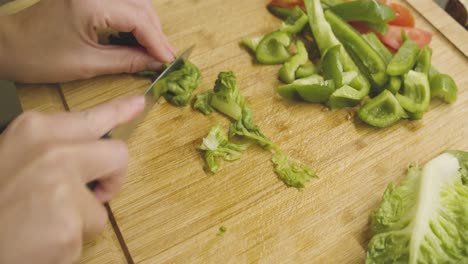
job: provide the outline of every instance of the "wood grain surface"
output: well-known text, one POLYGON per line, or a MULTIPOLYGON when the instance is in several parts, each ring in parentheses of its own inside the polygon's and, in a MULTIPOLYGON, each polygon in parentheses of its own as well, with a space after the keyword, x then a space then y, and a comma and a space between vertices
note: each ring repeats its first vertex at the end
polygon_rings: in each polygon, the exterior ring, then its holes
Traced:
POLYGON ((407 2, 413 6, 419 13, 431 22, 435 29, 436 29, 442 34, 449 39, 452 44, 456 47, 464 54, 465 58, 468 57, 468 31, 459 24, 441 8, 433 1, 421 0, 407 0, 407 2))
MULTIPOLYGON (((217 122, 227 125, 227 120, 219 115, 204 116, 188 108, 176 108, 161 100, 140 125, 129 142, 131 158, 128 176, 123 191, 111 204, 125 240, 136 263, 363 263, 369 237, 368 224, 369 214, 380 202, 383 191, 389 182, 401 179, 408 165, 414 162, 424 163, 448 148, 468 150, 468 67, 466 57, 424 18, 416 14, 417 25, 434 33, 432 45, 434 52, 434 65, 441 71, 453 75, 460 89, 458 101, 451 106, 436 100, 431 103, 430 111, 419 121, 403 121, 389 128, 379 129, 368 127, 354 118, 355 108, 330 112, 322 106, 284 101, 276 93, 278 66, 260 66, 252 64, 251 57, 237 44, 241 37, 261 35, 277 28, 280 22, 266 11, 265 6, 268 1, 174 0, 153 1, 168 37, 177 49, 181 50, 192 44, 198 45, 190 60, 200 67, 204 78, 197 92, 212 89, 217 72, 231 70, 236 73, 243 94, 253 109, 257 123, 269 137, 287 152, 315 168, 321 178, 311 182, 301 191, 287 187, 277 179, 273 171, 269 154, 256 147, 249 149, 239 162, 224 163, 221 171, 213 176, 203 170, 203 161, 195 148, 211 127, 217 122), (222 236, 216 236, 219 226, 226 226, 227 232, 222 236)), ((83 109, 118 97, 142 93, 149 81, 128 75, 102 77, 62 85, 67 102, 72 110, 83 109)))

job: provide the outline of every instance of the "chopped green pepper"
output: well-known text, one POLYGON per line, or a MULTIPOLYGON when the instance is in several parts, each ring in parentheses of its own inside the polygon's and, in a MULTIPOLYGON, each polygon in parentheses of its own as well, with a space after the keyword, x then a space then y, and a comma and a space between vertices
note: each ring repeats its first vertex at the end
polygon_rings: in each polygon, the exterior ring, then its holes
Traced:
POLYGON ((308 17, 300 7, 296 6, 292 11, 285 21, 281 24, 280 29, 282 31, 284 31, 293 34, 299 33, 304 27, 307 23, 308 21, 308 17))
POLYGON ((383 60, 377 52, 362 38, 360 33, 358 32, 328 9, 325 13, 325 18, 330 24, 336 36, 350 53, 355 56, 365 68, 364 70, 369 73, 372 80, 378 87, 382 87, 388 80, 388 76, 386 72, 386 65, 383 60))
POLYGON ((367 41, 367 42, 381 57, 384 61, 385 64, 388 64, 391 60, 393 56, 389 50, 388 49, 378 38, 373 32, 369 32, 371 33, 364 34, 362 35, 363 39, 367 41))
POLYGON ((353 107, 357 105, 363 97, 363 92, 359 91, 348 85, 344 85, 333 92, 330 97, 328 103, 329 107, 333 109, 349 107, 353 107))
POLYGON ((279 71, 279 77, 283 82, 288 83, 292 83, 295 79, 296 72, 300 66, 305 64, 308 60, 308 55, 307 51, 303 42, 299 40, 298 39, 296 43, 297 53, 286 62, 282 66, 279 71))
POLYGON ((290 46, 291 42, 291 36, 289 33, 282 31, 275 31, 266 35, 259 43, 256 49, 256 57, 259 62, 263 64, 278 64, 283 63, 288 60, 291 56, 288 51, 288 47, 290 46))
POLYGON ((406 118, 406 114, 404 110, 401 106, 398 101, 392 93, 387 90, 383 90, 379 95, 368 101, 358 110, 358 115, 361 120, 368 124, 372 126, 379 127, 387 127, 393 124, 402 118, 406 118))
MULTIPOLYGON (((381 57, 386 65, 391 61, 393 56, 389 50, 383 44, 373 32, 365 34, 361 35, 367 42, 381 57)), ((386 85, 385 88, 394 94, 396 94, 399 90, 402 84, 400 77, 394 76, 390 76, 389 80, 386 85)))
POLYGON ((425 73, 423 74, 429 75, 430 70, 432 65, 431 66, 432 53, 432 49, 428 46, 424 46, 421 50, 414 70, 418 72, 425 73))
POLYGON ((430 86, 432 97, 437 97, 442 98, 445 102, 450 103, 454 103, 457 99, 457 95, 458 89, 456 84, 452 78, 448 75, 444 74, 435 74, 430 80, 430 86))
POLYGON ((298 79, 308 77, 313 75, 317 73, 318 71, 317 67, 314 64, 310 63, 309 64, 305 64, 300 66, 297 70, 295 74, 296 79, 298 79))
MULTIPOLYGON (((322 55, 328 49, 336 45, 341 45, 340 41, 335 36, 330 25, 325 18, 320 0, 304 0, 305 5, 309 19, 309 24, 320 52, 322 55)), ((345 49, 340 49, 340 60, 343 66, 343 71, 354 71, 358 73, 358 75, 345 89, 338 93, 339 89, 335 91, 336 95, 336 99, 340 98, 346 94, 351 95, 351 100, 347 100, 346 106, 351 106, 352 102, 355 105, 369 93, 370 85, 366 78, 362 74, 345 49), (361 98, 356 99, 357 95, 361 98), (348 90, 350 89, 354 89, 354 91, 348 90)), ((339 103, 335 106, 342 105, 339 103)), ((333 102, 332 105, 335 105, 333 102)))
POLYGON ((255 53, 258 46, 260 42, 263 38, 264 37, 256 37, 254 38, 245 38, 241 39, 241 40, 240 44, 243 45, 249 49, 250 51, 255 53))
POLYGON ((281 96, 286 99, 291 100, 299 100, 300 98, 293 81, 293 83, 292 84, 288 84, 279 86, 276 90, 280 96, 281 96))
POLYGON ((385 89, 388 90, 394 94, 395 94, 400 90, 402 83, 400 77, 396 76, 391 76, 389 81, 385 89))
POLYGON ((312 75, 312 76, 294 81, 292 84, 283 85, 277 88, 277 92, 282 96, 288 99, 298 99, 298 97, 302 98, 305 101, 313 103, 323 103, 327 101, 331 94, 334 90, 335 86, 333 81, 324 81, 323 77, 319 75, 312 75))
POLYGON ((376 2, 378 1, 362 0, 353 1, 347 2, 330 7, 330 10, 341 18, 346 21, 364 21, 374 23, 383 23, 390 20, 396 18, 395 12, 387 5, 376 2))
POLYGON ((343 84, 343 67, 340 60, 340 53, 341 45, 337 45, 330 48, 326 51, 321 63, 321 67, 324 74, 325 79, 329 80, 333 80, 337 87, 341 87, 343 84))
POLYGON ((293 12, 293 9, 281 7, 272 4, 268 4, 267 7, 268 10, 275 16, 283 20, 285 20, 289 17, 290 17, 293 12))
POLYGON ((396 76, 403 75, 410 71, 414 66, 417 60, 419 52, 419 47, 412 39, 407 39, 400 48, 394 56, 390 62, 387 67, 387 73, 392 76, 396 76))
POLYGON ((427 75, 426 74, 413 71, 409 71, 407 75, 404 78, 404 87, 403 94, 396 94, 396 97, 402 107, 407 111, 411 113, 421 113, 427 111, 430 101, 431 95, 430 91, 430 87, 427 75))
POLYGON ((334 82, 331 80, 327 80, 322 82, 314 84, 297 86, 296 89, 299 94, 299 95, 304 101, 312 103, 326 103, 328 100, 331 94, 334 92, 335 88, 334 82))

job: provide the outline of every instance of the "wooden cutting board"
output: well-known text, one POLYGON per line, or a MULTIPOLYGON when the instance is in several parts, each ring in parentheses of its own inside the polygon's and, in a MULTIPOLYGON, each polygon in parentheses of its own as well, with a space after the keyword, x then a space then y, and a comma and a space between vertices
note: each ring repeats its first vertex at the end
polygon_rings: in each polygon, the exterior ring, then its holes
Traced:
MULTIPOLYGON (((177 49, 181 50, 192 44, 198 45, 191 59, 202 70, 203 80, 197 92, 212 89, 218 72, 231 70, 236 73, 243 94, 253 109, 257 123, 269 137, 285 151, 315 168, 321 178, 310 182, 302 192, 285 186, 274 174, 269 154, 257 147, 250 148, 240 161, 225 163, 219 173, 212 175, 203 170, 203 160, 195 149, 211 127, 218 122, 227 126, 227 119, 217 114, 205 116, 188 108, 177 108, 164 102, 154 108, 137 130, 129 143, 131 158, 128 175, 123 191, 111 204, 126 243, 135 263, 363 263, 369 236, 369 214, 379 204, 384 190, 389 182, 401 179, 410 163, 424 163, 447 149, 468 149, 468 64, 466 56, 424 18, 416 12, 417 26, 433 32, 434 65, 441 71, 452 75, 460 88, 458 101, 451 106, 436 100, 431 103, 430 111, 419 121, 403 121, 387 129, 372 129, 356 119, 354 108, 330 112, 323 106, 282 100, 273 90, 279 85, 277 78, 278 66, 261 66, 252 64, 252 59, 237 43, 242 37, 262 35, 277 28, 280 22, 266 11, 265 6, 268 1, 174 0, 153 1, 168 37, 177 49), (219 226, 226 226, 227 232, 222 236, 217 236, 219 226)), ((149 84, 147 80, 127 75, 101 77, 62 85, 65 98, 71 110, 83 109, 118 97, 142 93, 149 84)))

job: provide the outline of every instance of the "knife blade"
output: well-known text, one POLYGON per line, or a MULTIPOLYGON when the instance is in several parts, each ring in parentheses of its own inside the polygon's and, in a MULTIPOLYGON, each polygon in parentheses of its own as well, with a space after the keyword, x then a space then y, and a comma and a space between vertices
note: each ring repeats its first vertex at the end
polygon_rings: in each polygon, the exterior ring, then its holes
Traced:
POLYGON ((161 94, 157 94, 153 92, 153 88, 157 82, 170 74, 180 68, 183 64, 185 59, 188 59, 196 45, 193 45, 187 49, 170 64, 154 81, 147 89, 144 94, 145 100, 145 107, 142 113, 135 118, 129 122, 116 127, 106 134, 103 138, 119 139, 125 141, 129 139, 132 133, 140 122, 141 122, 151 109, 157 104, 161 94))
MULTIPOLYGON (((185 59, 188 59, 196 45, 193 45, 187 49, 170 64, 151 84, 147 89, 144 94, 145 100, 145 106, 143 112, 131 121, 116 127, 101 137, 104 139, 117 139, 127 141, 130 137, 132 133, 138 125, 158 102, 162 94, 157 94, 153 92, 153 88, 158 81, 167 76, 171 73, 179 69, 183 64, 185 59)), ((86 184, 89 189, 93 191, 96 187, 99 181, 92 181, 86 184)))

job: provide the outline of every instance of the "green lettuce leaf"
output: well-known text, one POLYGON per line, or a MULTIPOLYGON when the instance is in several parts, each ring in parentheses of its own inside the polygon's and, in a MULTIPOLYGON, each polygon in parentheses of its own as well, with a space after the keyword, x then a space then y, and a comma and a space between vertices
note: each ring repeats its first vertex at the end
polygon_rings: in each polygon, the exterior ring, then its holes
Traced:
MULTIPOLYGON (((444 153, 427 163, 422 169, 417 166, 410 167, 407 175, 399 186, 390 184, 384 194, 382 204, 372 213, 371 226, 373 236, 368 246, 366 263, 407 263, 411 264, 424 263, 468 263, 468 187, 462 183, 462 173, 466 173, 460 165, 461 163, 457 157, 449 153, 444 153)), ((466 158, 466 152, 462 154, 466 158)))
POLYGON ((222 128, 219 124, 218 124, 211 128, 207 136, 203 140, 202 144, 197 148, 204 152, 204 157, 208 168, 212 173, 216 173, 220 167, 220 159, 231 161, 240 159, 242 152, 248 148, 248 145, 242 144, 236 144, 229 142, 226 132, 222 128))

